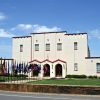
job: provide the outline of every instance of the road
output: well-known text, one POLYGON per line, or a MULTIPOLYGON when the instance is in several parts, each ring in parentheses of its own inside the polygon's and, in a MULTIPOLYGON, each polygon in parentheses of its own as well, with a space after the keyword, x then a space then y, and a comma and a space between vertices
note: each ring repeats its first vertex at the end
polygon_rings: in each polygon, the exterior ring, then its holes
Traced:
POLYGON ((83 96, 85 95, 81 96, 83 95, 68 95, 54 94, 48 94, 34 93, 28 93, 24 92, 26 93, 16 92, 12 92, 4 91, 0 91, 0 100, 100 100, 100 95, 98 96, 92 96, 94 95, 90 96, 92 95, 88 96, 83 96))

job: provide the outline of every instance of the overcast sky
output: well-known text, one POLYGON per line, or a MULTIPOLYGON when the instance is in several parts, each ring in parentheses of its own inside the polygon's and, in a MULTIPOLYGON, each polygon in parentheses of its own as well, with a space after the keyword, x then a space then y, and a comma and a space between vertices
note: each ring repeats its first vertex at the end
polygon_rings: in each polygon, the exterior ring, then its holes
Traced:
POLYGON ((17 36, 30 35, 30 33, 35 32, 54 31, 66 31, 69 33, 87 32, 89 36, 88 42, 89 40, 89 45, 91 52, 91 56, 100 56, 100 0, 0 0, 0 57, 7 58, 11 58, 12 56, 12 38, 13 36, 17 36))

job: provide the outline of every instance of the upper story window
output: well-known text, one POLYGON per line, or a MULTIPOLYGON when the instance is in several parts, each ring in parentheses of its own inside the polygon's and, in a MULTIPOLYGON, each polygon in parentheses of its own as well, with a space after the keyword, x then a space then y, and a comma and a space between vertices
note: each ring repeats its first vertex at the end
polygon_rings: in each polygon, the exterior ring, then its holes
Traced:
POLYGON ((50 44, 46 44, 46 51, 50 51, 50 44))
POLYGON ((35 41, 38 42, 38 40, 35 41))
POLYGON ((49 39, 46 40, 49 41, 49 39))
POLYGON ((62 43, 57 43, 57 51, 61 51, 62 49, 62 43))
POLYGON ((59 40, 60 42, 60 39, 59 40))
POLYGON ((78 47, 78 43, 76 42, 74 42, 74 50, 77 50, 78 49, 77 45, 78 47))
POLYGON ((97 73, 100 73, 100 63, 97 63, 96 68, 97 73))
POLYGON ((39 51, 39 44, 35 44, 35 51, 39 51))
POLYGON ((20 52, 23 52, 23 45, 20 45, 20 52))
POLYGON ((78 71, 78 63, 74 63, 74 71, 78 71))

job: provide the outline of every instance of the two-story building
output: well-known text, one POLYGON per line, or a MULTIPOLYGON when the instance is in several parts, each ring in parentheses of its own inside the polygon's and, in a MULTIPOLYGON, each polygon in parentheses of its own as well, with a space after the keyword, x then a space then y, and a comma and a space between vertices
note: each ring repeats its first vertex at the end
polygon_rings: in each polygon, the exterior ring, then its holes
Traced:
MULTIPOLYGON (((41 68, 40 76, 43 77, 47 77, 47 76, 51 78, 56 77, 60 77, 65 78, 66 75, 71 74, 80 75, 84 74, 89 76, 90 75, 95 75, 100 76, 100 57, 92 57, 90 56, 90 52, 88 44, 88 34, 86 33, 78 33, 70 34, 65 31, 60 31, 62 32, 49 32, 35 33, 31 33, 31 35, 29 36, 27 36, 13 37, 13 54, 12 58, 18 62, 27 62, 34 65, 35 66, 40 66, 41 68)), ((34 71, 33 73, 33 78, 34 76, 34 71)))

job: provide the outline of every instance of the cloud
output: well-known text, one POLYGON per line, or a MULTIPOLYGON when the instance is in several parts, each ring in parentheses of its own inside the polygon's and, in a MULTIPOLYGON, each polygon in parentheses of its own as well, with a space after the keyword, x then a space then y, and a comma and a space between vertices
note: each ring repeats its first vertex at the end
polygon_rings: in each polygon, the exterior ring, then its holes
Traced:
POLYGON ((33 25, 29 24, 19 24, 15 27, 14 27, 11 29, 12 31, 17 30, 29 30, 33 28, 33 25))
POLYGON ((40 25, 36 24, 35 25, 29 24, 18 24, 17 26, 12 28, 11 31, 20 30, 31 33, 34 32, 38 33, 41 32, 48 32, 57 31, 61 31, 61 28, 60 28, 56 26, 52 27, 48 27, 44 25, 40 25))
POLYGON ((74 33, 80 33, 82 32, 78 30, 74 33))
POLYGON ((51 27, 51 28, 46 26, 42 26, 37 24, 38 25, 33 25, 33 32, 38 32, 36 33, 41 32, 50 32, 57 31, 61 31, 61 28, 56 27, 58 26, 51 27))
POLYGON ((5 29, 0 29, 0 37, 6 37, 10 38, 14 36, 16 36, 12 34, 4 30, 5 29))
POLYGON ((90 38, 95 38, 100 39, 100 30, 99 29, 95 29, 95 30, 90 31, 90 38))
POLYGON ((4 20, 5 18, 6 20, 6 17, 1 11, 0 14, 0 21, 4 20))

